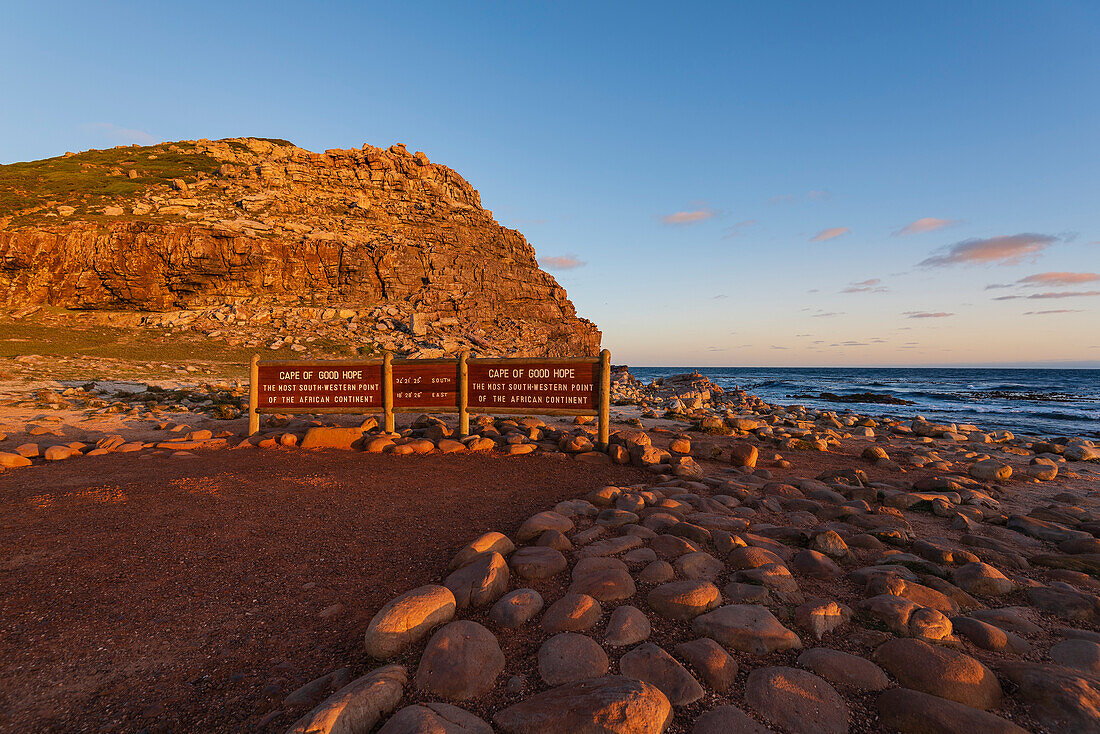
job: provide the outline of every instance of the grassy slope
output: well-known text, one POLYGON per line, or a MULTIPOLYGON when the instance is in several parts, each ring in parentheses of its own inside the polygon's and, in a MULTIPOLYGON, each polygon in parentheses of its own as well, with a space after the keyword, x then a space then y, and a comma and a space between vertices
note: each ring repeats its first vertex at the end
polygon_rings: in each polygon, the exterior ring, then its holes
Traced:
MULTIPOLYGON (((138 198, 150 187, 169 184, 176 177, 190 183, 200 174, 211 176, 217 173, 220 162, 212 156, 191 152, 195 147, 193 143, 184 142, 88 151, 69 156, 64 156, 35 161, 0 165, 0 217, 14 217, 13 224, 26 224, 35 219, 33 209, 55 208, 59 205, 75 206, 78 211, 74 218, 91 209, 97 211, 106 204, 138 198), (139 178, 130 179, 127 172, 132 169, 138 172, 139 178)), ((244 143, 230 142, 233 147, 245 148, 244 143)), ((290 144, 283 140, 267 139, 278 144, 290 144)))

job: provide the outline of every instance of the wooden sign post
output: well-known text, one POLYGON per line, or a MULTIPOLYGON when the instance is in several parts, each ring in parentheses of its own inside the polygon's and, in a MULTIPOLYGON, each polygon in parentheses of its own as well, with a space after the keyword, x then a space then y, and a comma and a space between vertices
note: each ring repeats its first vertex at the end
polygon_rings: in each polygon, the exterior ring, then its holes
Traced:
POLYGON ((604 349, 599 357, 565 358, 470 358, 464 353, 457 359, 395 359, 387 352, 382 360, 332 361, 261 361, 257 355, 252 358, 249 406, 249 434, 259 431, 259 415, 265 413, 306 414, 383 412, 385 431, 394 433, 396 412, 459 413, 459 436, 469 436, 469 411, 502 414, 589 415, 598 417, 598 446, 606 452, 609 439, 610 401, 610 352, 604 349))

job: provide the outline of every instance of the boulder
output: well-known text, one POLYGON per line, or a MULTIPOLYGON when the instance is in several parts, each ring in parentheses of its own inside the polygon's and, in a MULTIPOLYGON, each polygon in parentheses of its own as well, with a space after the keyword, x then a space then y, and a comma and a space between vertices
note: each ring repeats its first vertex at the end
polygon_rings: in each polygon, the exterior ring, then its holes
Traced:
POLYGON ((560 686, 536 695, 502 710, 493 717, 494 724, 505 734, 661 734, 672 720, 672 708, 667 698, 656 687, 641 681, 620 676, 604 677, 560 686))
POLYGON ((690 664, 707 685, 719 693, 724 693, 732 686, 738 671, 738 665, 735 659, 715 641, 709 638, 702 638, 677 644, 673 651, 675 655, 690 664))
POLYGON ((432 695, 459 701, 479 698, 490 691, 505 665, 505 659, 496 638, 488 629, 473 621, 461 620, 447 624, 432 636, 421 657, 415 680, 415 687, 432 695))
POLYGON ((544 602, 542 597, 536 590, 524 588, 515 590, 506 594, 497 601, 490 610, 489 617, 492 622, 502 627, 509 628, 519 627, 529 621, 542 609, 544 602))
POLYGON ((308 429, 300 445, 302 449, 337 449, 350 450, 356 442, 362 439, 365 432, 361 427, 346 427, 316 426, 308 429))
POLYGON ((444 581, 444 585, 453 592, 457 607, 461 609, 468 607, 481 607, 490 604, 500 597, 507 588, 509 579, 508 564, 500 553, 492 552, 480 555, 474 560, 451 573, 444 581))
POLYGON ((894 688, 881 693, 875 702, 883 725, 904 734, 1027 734, 1026 730, 999 716, 950 700, 907 688, 894 688))
POLYGON ((717 607, 721 600, 720 592, 714 584, 704 580, 685 580, 666 583, 654 588, 647 596, 647 603, 658 615, 671 619, 688 620, 717 607))
POLYGON ((673 706, 681 706, 690 704, 702 697, 705 691, 689 671, 659 646, 651 643, 644 643, 624 654, 619 663, 620 672, 626 676, 647 682, 661 690, 673 706))
POLYGON ((600 677, 606 675, 609 665, 609 658, 600 645, 591 638, 577 633, 564 632, 551 637, 542 644, 538 651, 537 662, 540 675, 544 682, 552 686, 600 677))
POLYGON ((745 686, 745 702, 770 722, 793 734, 847 734, 849 714, 846 703, 829 683, 814 674, 793 668, 779 666, 755 669, 750 673, 745 686))
POLYGON ((875 651, 875 658, 902 686, 955 701, 976 708, 986 710, 998 707, 1003 693, 995 675, 984 665, 969 655, 914 639, 896 638, 886 642, 875 651))
POLYGON ((446 703, 427 703, 403 707, 395 714, 378 730, 377 734, 493 734, 492 728, 487 722, 465 710, 446 703))
POLYGON ((406 667, 399 665, 388 665, 374 670, 344 686, 300 719, 290 727, 287 734, 351 734, 355 732, 368 732, 386 715, 393 711, 403 694, 407 678, 406 667))
POLYGON ((692 625, 695 632, 713 639, 728 649, 761 655, 774 651, 802 647, 801 641, 795 633, 783 626, 767 608, 759 605, 727 605, 695 618, 692 625))
POLYGON ((616 647, 623 647, 632 645, 647 639, 651 633, 651 625, 649 620, 643 612, 635 607, 628 605, 623 605, 613 610, 605 631, 605 642, 609 645, 616 647))
POLYGON ((453 593, 444 586, 426 585, 400 595, 383 606, 372 618, 365 634, 365 648, 368 655, 377 659, 385 659, 395 656, 408 646, 426 637, 432 629, 451 620, 455 615, 456 603, 453 593))

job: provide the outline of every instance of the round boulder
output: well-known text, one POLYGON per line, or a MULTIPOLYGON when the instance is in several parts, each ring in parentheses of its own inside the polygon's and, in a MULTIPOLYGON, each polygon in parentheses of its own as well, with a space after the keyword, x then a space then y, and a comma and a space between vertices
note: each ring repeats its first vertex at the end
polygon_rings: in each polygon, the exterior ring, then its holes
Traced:
POLYGON ((609 665, 609 658, 600 645, 589 637, 580 634, 566 632, 555 635, 542 644, 537 654, 538 668, 543 681, 549 685, 557 685, 595 678, 606 675, 609 665))
POLYGON ((421 658, 415 680, 416 687, 430 694, 452 700, 468 700, 483 696, 490 691, 505 665, 505 659, 495 636, 487 629, 478 623, 467 620, 459 620, 446 625, 432 636, 421 658))
POLYGON ((456 608, 456 601, 452 592, 444 586, 427 585, 412 590, 395 598, 382 607, 371 620, 365 635, 365 646, 367 654, 379 660, 386 659, 398 654, 408 646, 426 637, 433 628, 453 619, 456 608))
POLYGON ((752 708, 757 711, 766 719, 792 734, 847 734, 849 714, 847 706, 835 689, 827 682, 814 674, 793 668, 778 666, 758 669, 751 672, 745 686, 745 701, 752 708))

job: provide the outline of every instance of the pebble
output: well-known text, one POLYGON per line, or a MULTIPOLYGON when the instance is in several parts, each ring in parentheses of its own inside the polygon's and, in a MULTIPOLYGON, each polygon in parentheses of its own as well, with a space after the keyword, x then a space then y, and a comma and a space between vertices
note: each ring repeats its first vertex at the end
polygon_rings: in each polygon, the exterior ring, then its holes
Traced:
POLYGON ((565 571, 568 566, 567 558, 560 551, 550 547, 537 545, 525 547, 515 551, 508 560, 508 564, 517 575, 526 579, 543 579, 550 578, 565 571))
POLYGON ((586 594, 602 602, 609 602, 632 597, 636 590, 634 581, 625 563, 615 558, 591 557, 580 559, 575 565, 572 572, 572 582, 568 591, 572 594, 586 594))
POLYGON ((877 665, 867 659, 829 648, 812 648, 801 653, 797 659, 797 664, 809 670, 835 685, 846 686, 862 691, 881 691, 891 684, 885 672, 877 665))
POLYGON ((697 719, 691 731, 694 734, 774 734, 772 730, 762 725, 752 718, 741 709, 731 705, 724 705, 706 712, 697 719))

